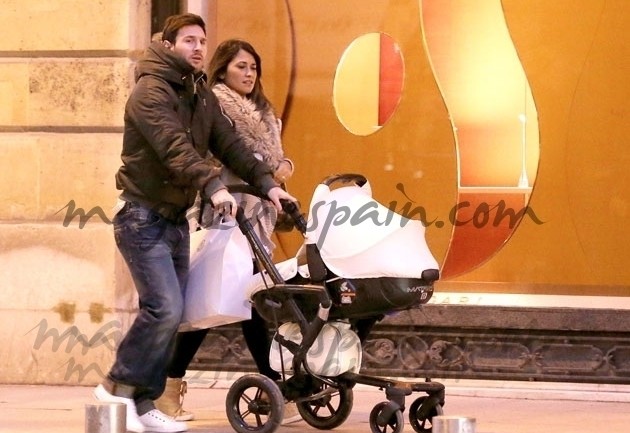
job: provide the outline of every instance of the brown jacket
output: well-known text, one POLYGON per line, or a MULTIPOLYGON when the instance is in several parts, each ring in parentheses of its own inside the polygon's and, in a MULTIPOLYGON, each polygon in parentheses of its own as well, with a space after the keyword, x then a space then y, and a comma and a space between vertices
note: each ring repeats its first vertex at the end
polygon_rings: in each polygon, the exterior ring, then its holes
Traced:
POLYGON ((239 176, 265 193, 278 184, 273 181, 271 167, 258 160, 235 133, 231 121, 222 111, 214 95, 205 84, 205 74, 194 74, 190 66, 158 42, 154 42, 136 66, 136 84, 126 104, 124 120, 125 124, 121 157, 123 163, 116 175, 116 183, 123 199, 138 202, 157 211, 166 218, 176 221, 183 220, 186 209, 193 204, 197 190, 207 201, 214 192, 224 187, 219 177, 220 170, 210 165, 205 157, 210 152, 239 176))

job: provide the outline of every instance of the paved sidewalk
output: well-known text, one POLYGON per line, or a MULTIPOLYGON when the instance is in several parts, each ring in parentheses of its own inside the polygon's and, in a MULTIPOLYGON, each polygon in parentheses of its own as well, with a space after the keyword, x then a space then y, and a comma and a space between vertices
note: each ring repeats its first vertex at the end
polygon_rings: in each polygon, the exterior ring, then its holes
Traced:
MULTIPOLYGON (((630 386, 605 386, 574 384, 507 383, 479 381, 446 381, 446 396, 445 415, 468 416, 476 418, 476 433, 569 433, 582 432, 627 433, 630 428, 630 386)), ((0 433, 85 433, 85 403, 93 403, 92 387, 67 386, 0 385, 0 433)), ((225 398, 231 381, 208 379, 202 375, 191 378, 185 406, 196 414, 197 420, 188 423, 190 432, 205 433, 234 433, 225 416, 225 398)), ((383 391, 359 385, 355 388, 353 410, 348 420, 333 431, 340 433, 370 432, 368 418, 373 405, 385 399, 383 391)), ((315 432, 320 431, 302 422, 278 428, 277 433, 315 432)), ((404 433, 414 433, 405 413, 404 433)), ((408 397, 407 406, 415 399, 419 394, 408 397)))

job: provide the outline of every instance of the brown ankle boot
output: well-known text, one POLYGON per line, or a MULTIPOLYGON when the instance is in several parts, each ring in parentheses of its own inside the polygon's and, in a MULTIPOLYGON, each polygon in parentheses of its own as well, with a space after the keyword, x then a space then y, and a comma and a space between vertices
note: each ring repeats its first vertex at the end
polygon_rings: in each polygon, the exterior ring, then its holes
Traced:
POLYGON ((189 421, 194 419, 194 414, 183 409, 183 404, 184 396, 187 391, 187 382, 182 380, 181 378, 167 378, 166 386, 162 396, 154 402, 157 409, 167 415, 172 417, 177 421, 189 421))

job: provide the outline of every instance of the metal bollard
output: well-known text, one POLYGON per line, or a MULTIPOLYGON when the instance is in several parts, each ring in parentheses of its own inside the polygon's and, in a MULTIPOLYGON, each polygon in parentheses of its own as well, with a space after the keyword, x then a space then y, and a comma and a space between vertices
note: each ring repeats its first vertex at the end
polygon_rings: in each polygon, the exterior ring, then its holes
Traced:
POLYGON ((94 404, 85 404, 85 433, 126 433, 126 405, 123 403, 98 403, 94 404))
POLYGON ((432 419, 432 433, 475 433, 476 425, 476 419, 462 416, 443 416, 434 416, 432 419))

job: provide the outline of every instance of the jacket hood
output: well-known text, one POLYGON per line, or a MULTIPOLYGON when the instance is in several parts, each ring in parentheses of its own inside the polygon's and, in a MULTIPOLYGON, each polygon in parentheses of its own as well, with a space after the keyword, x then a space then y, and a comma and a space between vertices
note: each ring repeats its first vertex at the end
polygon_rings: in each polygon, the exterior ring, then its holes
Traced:
MULTIPOLYGON (((173 83, 183 85, 186 78, 193 74, 194 68, 182 58, 174 54, 174 52, 166 48, 159 41, 155 41, 148 47, 143 56, 136 65, 134 76, 136 83, 140 77, 147 75, 154 75, 173 83)), ((201 72, 195 76, 195 81, 206 75, 201 72)))

